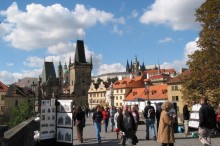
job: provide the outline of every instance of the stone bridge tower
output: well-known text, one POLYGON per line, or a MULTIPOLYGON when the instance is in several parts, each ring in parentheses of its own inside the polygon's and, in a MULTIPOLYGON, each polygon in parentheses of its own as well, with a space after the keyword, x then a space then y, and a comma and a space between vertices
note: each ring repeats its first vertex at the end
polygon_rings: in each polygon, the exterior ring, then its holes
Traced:
POLYGON ((87 63, 86 59, 84 46, 84 42, 81 40, 77 40, 76 46, 74 63, 70 63, 70 95, 71 93, 74 97, 74 101, 76 105, 88 105, 88 91, 91 84, 91 73, 93 66, 92 61, 92 57, 89 63, 88 61, 87 63))

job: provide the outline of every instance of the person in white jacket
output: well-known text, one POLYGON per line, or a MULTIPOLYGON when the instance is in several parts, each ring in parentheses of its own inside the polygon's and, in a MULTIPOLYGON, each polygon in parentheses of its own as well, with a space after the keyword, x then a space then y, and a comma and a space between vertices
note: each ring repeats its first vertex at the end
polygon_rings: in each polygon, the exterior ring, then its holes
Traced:
POLYGON ((117 120, 120 113, 122 113, 122 109, 120 106, 117 110, 117 111, 114 116, 115 130, 114 130, 116 133, 117 137, 117 141, 119 141, 118 137, 119 133, 117 124, 117 120))

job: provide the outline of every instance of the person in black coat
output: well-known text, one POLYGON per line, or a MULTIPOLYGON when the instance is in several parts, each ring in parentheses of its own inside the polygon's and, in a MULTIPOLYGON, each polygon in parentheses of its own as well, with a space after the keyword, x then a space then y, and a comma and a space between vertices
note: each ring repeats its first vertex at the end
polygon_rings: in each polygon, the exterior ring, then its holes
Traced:
POLYGON ((184 127, 184 131, 186 136, 186 138, 189 133, 188 127, 190 115, 190 111, 188 109, 189 102, 187 101, 186 101, 184 106, 183 109, 183 113, 184 127))
POLYGON ((136 138, 134 141, 136 127, 134 118, 130 112, 128 110, 129 107, 126 104, 123 109, 123 112, 119 114, 117 121, 117 125, 119 132, 122 136, 122 145, 126 145, 125 144, 127 140, 128 145, 132 145, 137 143, 138 142, 136 138))
POLYGON ((159 125, 160 117, 162 110, 161 106, 162 104, 162 103, 156 103, 156 113, 157 127, 157 133, 158 131, 159 125))
POLYGON ((211 136, 212 132, 216 125, 215 120, 215 112, 213 107, 209 104, 208 103, 208 98, 201 98, 200 101, 201 107, 199 111, 199 131, 200 139, 199 137, 200 141, 204 144, 202 145, 211 145, 211 136))
POLYGON ((85 117, 85 113, 82 111, 81 106, 78 106, 76 110, 75 117, 74 119, 77 121, 74 122, 76 126, 78 140, 82 143, 83 143, 83 129, 85 126, 85 120, 86 122, 85 117))

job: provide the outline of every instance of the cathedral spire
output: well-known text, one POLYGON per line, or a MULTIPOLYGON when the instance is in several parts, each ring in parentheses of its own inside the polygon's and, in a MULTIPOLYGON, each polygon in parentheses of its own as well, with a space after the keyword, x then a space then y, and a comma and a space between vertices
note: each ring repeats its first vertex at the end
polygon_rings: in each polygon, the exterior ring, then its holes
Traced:
POLYGON ((126 73, 127 71, 129 74, 130 70, 130 67, 127 59, 126 69, 126 73))

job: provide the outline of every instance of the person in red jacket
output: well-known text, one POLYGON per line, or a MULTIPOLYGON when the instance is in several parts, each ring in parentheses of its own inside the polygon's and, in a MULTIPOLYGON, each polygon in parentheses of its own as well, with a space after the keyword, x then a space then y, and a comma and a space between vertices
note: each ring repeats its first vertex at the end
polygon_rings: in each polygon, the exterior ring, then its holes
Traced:
POLYGON ((105 132, 107 133, 108 124, 110 115, 110 113, 108 109, 108 107, 104 107, 106 108, 102 111, 104 125, 105 127, 105 132))

